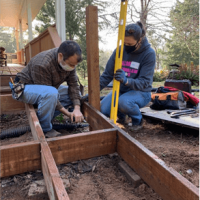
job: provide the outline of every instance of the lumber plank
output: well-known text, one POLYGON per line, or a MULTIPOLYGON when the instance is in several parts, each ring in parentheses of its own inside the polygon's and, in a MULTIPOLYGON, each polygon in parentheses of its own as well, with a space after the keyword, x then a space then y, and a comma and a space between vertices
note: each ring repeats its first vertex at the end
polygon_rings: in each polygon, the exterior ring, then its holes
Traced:
POLYGON ((99 111, 93 107, 89 104, 85 102, 84 103, 82 106, 82 111, 84 116, 86 120, 90 125, 92 128, 92 130, 94 130, 107 129, 112 128, 117 128, 119 127, 115 126, 114 125, 109 118, 108 118, 99 111))
POLYGON ((1 94, 0 97, 1 106, 0 107, 0 112, 1 114, 5 114, 10 113, 16 111, 20 111, 25 110, 25 106, 23 102, 19 102, 19 101, 13 99, 11 94, 1 94))
POLYGON ((94 157, 108 154, 113 153, 116 151, 116 129, 111 128, 113 129, 108 129, 97 131, 93 131, 86 133, 82 133, 74 135, 64 136, 58 138, 48 139, 47 140, 49 146, 51 150, 53 156, 55 160, 56 164, 62 164, 78 160, 91 158, 94 157))
POLYGON ((40 147, 40 143, 35 141, 31 141, 33 142, 29 142, 17 144, 5 145, 0 147, 1 159, 1 177, 5 177, 14 175, 18 174, 37 170, 41 168, 41 162, 40 147))
POLYGON ((11 94, 11 90, 9 86, 0 86, 0 94, 11 94))
POLYGON ((57 31, 56 27, 50 26, 49 28, 48 26, 48 31, 51 37, 53 43, 55 47, 59 47, 61 43, 62 43, 57 31))
POLYGON ((142 184, 142 179, 132 170, 133 169, 129 167, 126 162, 122 161, 121 160, 118 164, 118 166, 123 173, 124 173, 128 180, 132 183, 133 187, 135 187, 135 188, 142 184))
POLYGON ((199 189, 186 179, 183 177, 171 167, 167 167, 164 161, 163 161, 150 151, 147 149, 140 143, 122 130, 121 129, 118 133, 117 151, 120 156, 126 161, 129 166, 133 168, 140 177, 153 189, 165 200, 199 200, 199 189))
POLYGON ((41 145, 41 156, 42 170, 49 197, 50 200, 69 200, 69 198, 64 186, 61 178, 60 177, 59 172, 56 165, 49 147, 47 143, 46 142, 42 142, 41 145))
POLYGON ((15 79, 15 75, 1 75, 0 78, 0 86, 9 86, 10 77, 12 77, 13 81, 15 79))
POLYGON ((87 62, 88 70, 87 68, 88 74, 88 89, 89 101, 90 105, 91 105, 98 110, 100 110, 100 92, 99 73, 99 57, 98 38, 98 11, 97 6, 87 6, 86 11, 86 34, 87 54, 87 62))
POLYGON ((34 140, 45 141, 46 141, 43 131, 41 127, 37 116, 34 107, 33 109, 33 105, 27 104, 25 104, 26 111, 28 118, 31 129, 31 130, 34 140))

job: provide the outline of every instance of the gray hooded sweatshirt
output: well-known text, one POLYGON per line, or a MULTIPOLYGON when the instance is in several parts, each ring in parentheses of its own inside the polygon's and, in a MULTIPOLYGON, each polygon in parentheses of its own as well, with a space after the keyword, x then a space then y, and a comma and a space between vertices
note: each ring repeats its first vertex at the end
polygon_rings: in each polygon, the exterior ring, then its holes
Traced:
MULTIPOLYGON (((146 37, 142 39, 142 42, 140 48, 134 52, 129 53, 129 55, 124 49, 122 63, 122 68, 125 72, 126 76, 128 80, 128 84, 126 85, 125 85, 121 83, 120 86, 120 92, 123 93, 127 92, 131 90, 135 90, 139 91, 150 92, 152 88, 153 77, 156 60, 155 52, 151 47, 146 37)), ((104 71, 100 78, 100 88, 101 90, 105 87, 113 80, 115 62, 116 48, 107 63, 104 71)))

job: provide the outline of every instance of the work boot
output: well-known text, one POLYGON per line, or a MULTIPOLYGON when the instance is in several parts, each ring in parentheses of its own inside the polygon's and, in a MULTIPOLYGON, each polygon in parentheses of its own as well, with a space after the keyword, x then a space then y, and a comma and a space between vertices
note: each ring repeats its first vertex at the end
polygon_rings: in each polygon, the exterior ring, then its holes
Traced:
POLYGON ((125 122, 125 118, 118 118, 116 122, 122 124, 126 123, 125 122))
POLYGON ((130 120, 127 114, 124 118, 118 118, 116 122, 122 124, 128 125, 130 120))
POLYGON ((56 137, 61 135, 61 133, 56 131, 56 130, 53 129, 45 133, 45 137, 48 138, 56 137))
POLYGON ((138 131, 142 129, 143 127, 143 122, 144 124, 143 119, 139 125, 132 125, 132 123, 129 123, 128 126, 129 126, 131 131, 138 131))

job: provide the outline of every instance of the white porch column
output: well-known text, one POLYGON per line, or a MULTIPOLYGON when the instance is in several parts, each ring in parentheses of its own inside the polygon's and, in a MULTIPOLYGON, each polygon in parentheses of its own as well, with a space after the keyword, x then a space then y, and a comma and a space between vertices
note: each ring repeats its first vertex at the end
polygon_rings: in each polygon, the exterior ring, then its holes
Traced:
POLYGON ((66 40, 66 32, 65 17, 65 0, 56 0, 55 4, 56 6, 55 5, 56 11, 56 28, 60 37, 62 42, 66 40))
POLYGON ((22 19, 19 19, 19 23, 20 35, 20 49, 24 48, 23 47, 23 37, 22 24, 22 19))
POLYGON ((32 18, 31 5, 30 0, 27 0, 27 8, 28 22, 28 26, 29 38, 29 42, 33 39, 32 28, 32 18))
POLYGON ((15 33, 16 43, 17 53, 19 50, 19 34, 17 29, 15 29, 15 33))

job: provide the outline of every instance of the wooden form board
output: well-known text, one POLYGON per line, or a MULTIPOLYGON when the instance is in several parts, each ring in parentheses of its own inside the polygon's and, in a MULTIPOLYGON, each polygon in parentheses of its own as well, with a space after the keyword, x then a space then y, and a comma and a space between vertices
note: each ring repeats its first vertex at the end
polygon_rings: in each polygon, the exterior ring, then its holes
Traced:
POLYGON ((46 142, 42 142, 41 145, 41 158, 42 170, 45 181, 45 182, 50 200, 56 200, 54 199, 65 200, 69 200, 69 198, 64 186, 61 178, 60 177, 59 172, 57 168, 51 152, 47 143, 46 142))
POLYGON ((11 90, 9 86, 0 86, 0 94, 10 94, 11 92, 11 90))
POLYGON ((56 163, 57 164, 62 164, 70 162, 77 160, 86 159, 94 157, 108 154, 116 152, 116 131, 118 131, 114 128, 110 128, 112 129, 106 129, 97 131, 93 131, 86 133, 82 133, 74 135, 59 137, 60 138, 47 139, 47 141, 51 150, 56 163))
POLYGON ((10 78, 10 77, 14 80, 15 79, 15 75, 1 75, 0 78, 0 87, 3 86, 9 86, 10 78))
POLYGON ((52 153, 45 139, 45 136, 39 122, 34 109, 32 105, 26 104, 26 110, 29 121, 29 123, 31 127, 31 131, 33 135, 34 140, 36 140, 40 142, 41 148, 41 166, 48 193, 50 200, 60 199, 59 200, 69 199, 61 178, 60 177, 55 161, 52 155, 52 153))
POLYGON ((186 115, 180 116, 179 119, 171 118, 169 114, 164 110, 159 111, 151 109, 150 107, 145 107, 141 109, 141 111, 142 115, 148 117, 153 118, 159 120, 163 120, 163 121, 179 125, 185 127, 191 128, 197 130, 199 130, 199 117, 191 118, 188 114, 188 116, 186 115))
POLYGON ((13 99, 11 94, 3 94, 5 95, 0 95, 0 104, 1 102, 0 109, 0 113, 3 114, 12 113, 16 111, 16 112, 18 111, 25 110, 25 106, 24 103, 18 101, 13 99))
MULTIPOLYGON (((84 103, 83 110, 87 121, 91 121, 95 117, 99 125, 100 124, 104 124, 108 128, 101 130, 61 137, 48 139, 44 141, 19 144, 14 146, 10 145, 1 147, 1 150, 3 157, 1 165, 1 177, 13 175, 35 169, 42 168, 42 169, 48 189, 49 199, 60 198, 58 194, 64 195, 68 198, 67 194, 61 188, 63 188, 62 181, 59 176, 56 165, 74 161, 81 159, 85 159, 107 154, 117 152, 127 163, 131 167, 135 170, 142 179, 164 199, 169 200, 186 200, 191 199, 195 200, 199 199, 199 190, 191 183, 174 170, 166 166, 166 164, 154 154, 133 138, 114 124, 106 117, 87 103, 84 103), (26 160, 25 167, 19 168, 22 164, 26 160), (37 155, 41 147, 41 156, 37 155), (32 154, 36 155, 36 158, 30 155, 32 154), (59 188, 55 185, 61 185, 59 188), (26 146, 25 150, 22 146, 26 146), (33 145, 36 148, 32 148, 33 145)), ((38 129, 34 131, 38 134, 38 129)), ((33 123, 33 126, 38 123, 33 123)), ((91 128, 96 128, 96 126, 91 128)))
POLYGON ((40 148, 40 144, 37 140, 32 142, 28 142, 24 143, 7 145, 3 146, 0 147, 1 157, 1 169, 0 171, 1 177, 5 177, 14 175, 26 172, 33 171, 37 170, 41 168, 41 161, 40 148))
POLYGON ((42 142, 43 141, 45 141, 45 137, 39 122, 37 116, 33 107, 33 105, 27 104, 25 104, 26 111, 28 118, 31 129, 31 130, 34 140, 42 142))

